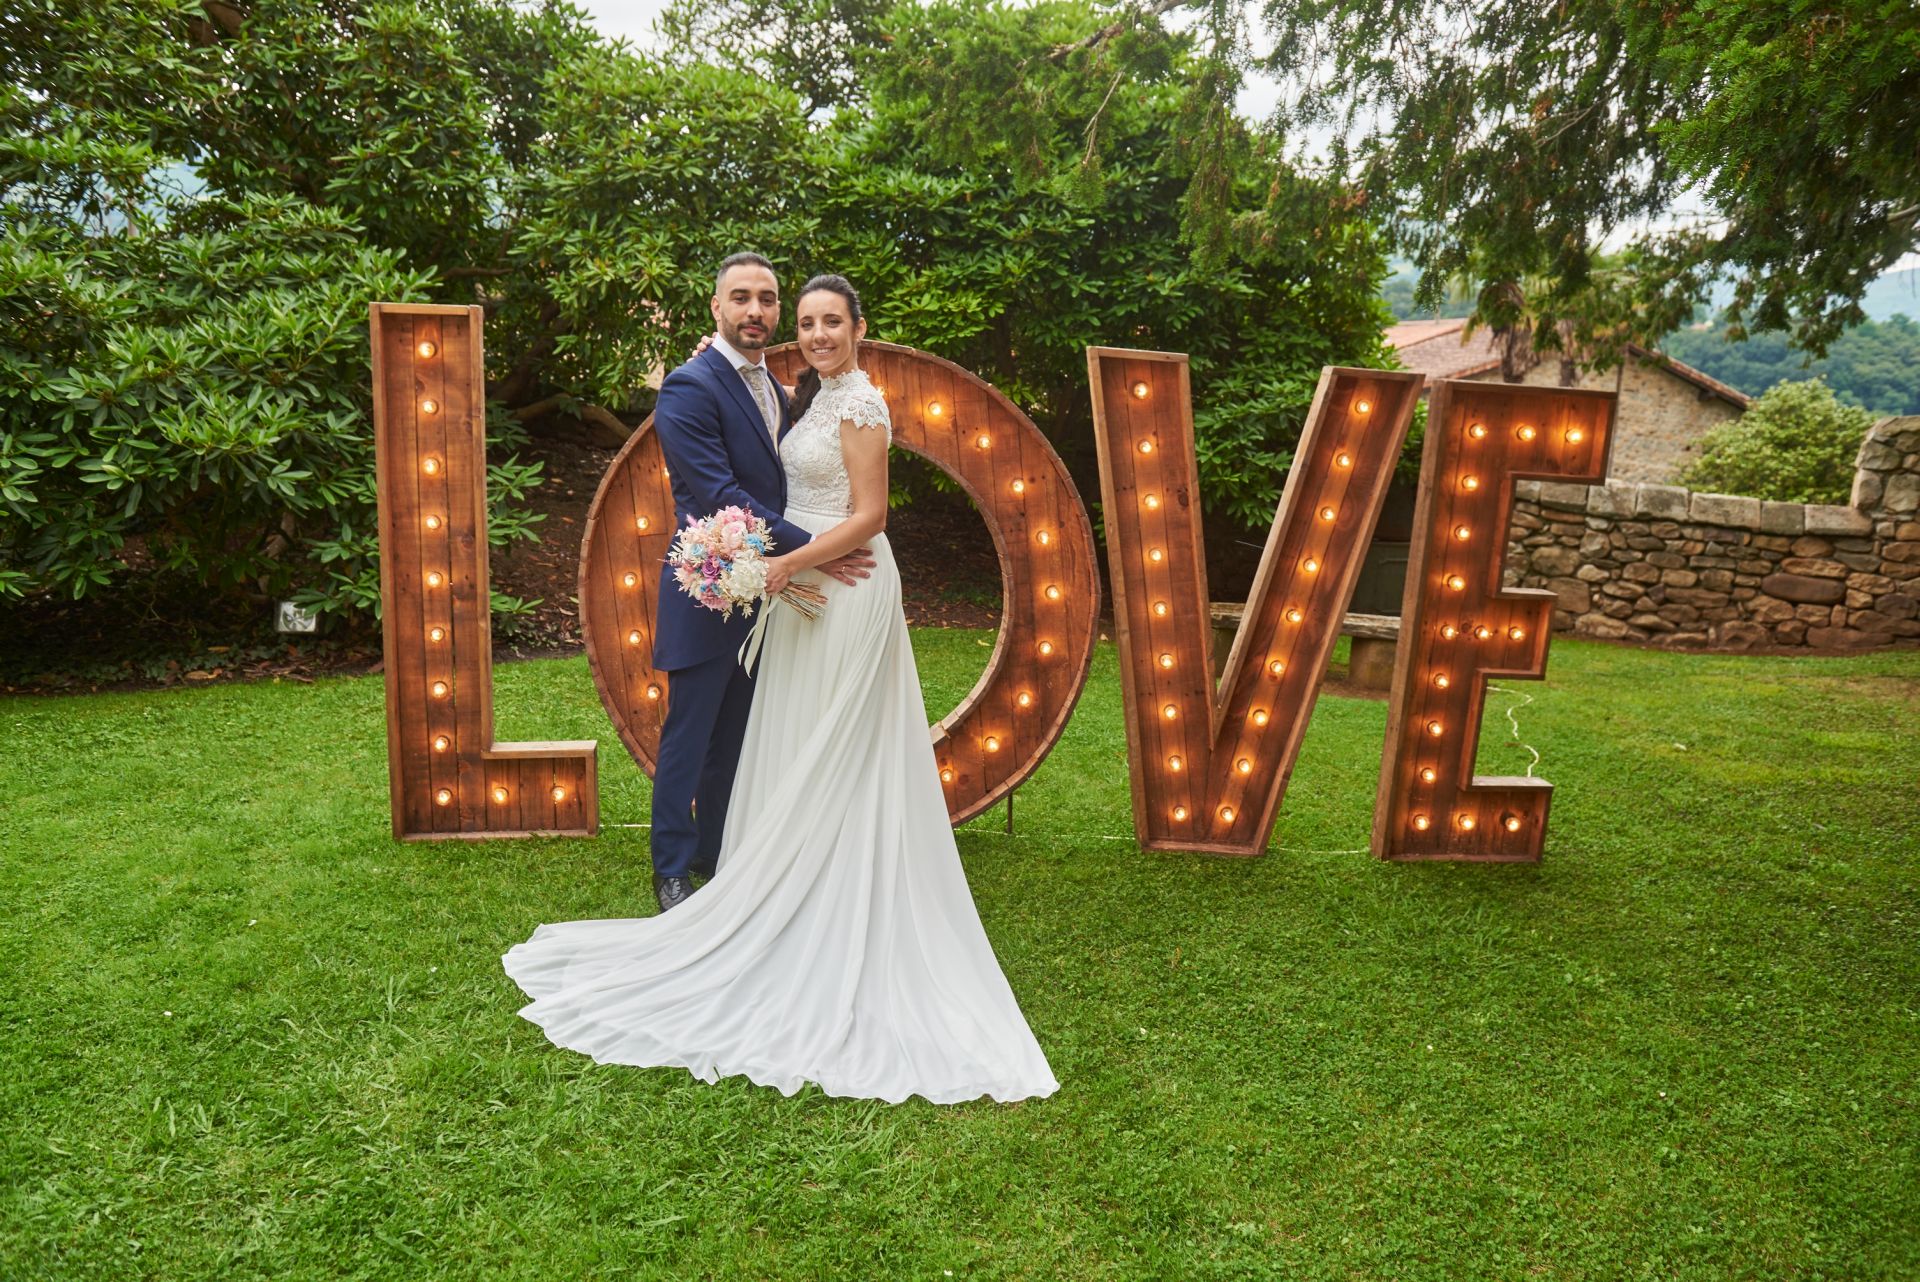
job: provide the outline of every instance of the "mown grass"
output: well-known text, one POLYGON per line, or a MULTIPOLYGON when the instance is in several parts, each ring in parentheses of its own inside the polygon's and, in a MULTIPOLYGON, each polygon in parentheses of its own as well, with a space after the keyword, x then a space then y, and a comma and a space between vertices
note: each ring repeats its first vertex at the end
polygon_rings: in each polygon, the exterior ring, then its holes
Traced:
MULTIPOLYGON (((885 1106, 590 1064, 523 1023, 498 956, 542 921, 647 912, 644 832, 610 826, 600 840, 398 845, 389 840, 379 679, 0 703, 0 1277, 483 1277, 1580 1278, 1920 1277, 1920 1148, 1915 1109, 1920 1030, 1920 655, 1811 659, 1677 656, 1558 641, 1547 680, 1491 701, 1482 769, 1525 768, 1502 708, 1531 694, 1517 721, 1558 789, 1547 858, 1539 867, 1384 866, 1364 854, 1384 705, 1322 699, 1266 859, 1242 862, 1142 854, 1131 841, 1116 663, 1104 647, 1068 736, 1019 796, 1014 837, 985 815, 961 835, 967 872, 991 937, 1063 1087, 1053 1099, 1016 1106, 885 1106)), ((611 736, 580 659, 500 667, 496 696, 503 737, 600 739, 607 824, 644 822, 647 786, 611 736)), ((925 631, 915 637, 936 714, 970 685, 987 652, 978 633, 925 631)))

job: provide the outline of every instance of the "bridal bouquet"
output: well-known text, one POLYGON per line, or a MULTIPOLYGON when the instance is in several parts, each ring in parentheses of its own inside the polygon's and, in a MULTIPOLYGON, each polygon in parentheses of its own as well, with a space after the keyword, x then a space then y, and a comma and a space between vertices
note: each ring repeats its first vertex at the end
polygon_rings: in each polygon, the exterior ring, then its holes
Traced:
MULTIPOLYGON (((756 603, 766 595, 766 555, 774 548, 766 521, 741 506, 729 506, 703 519, 688 518, 685 527, 679 531, 668 557, 679 586, 701 605, 730 616, 737 606, 750 616, 756 603)), ((819 589, 808 584, 790 583, 777 596, 808 619, 817 618, 827 599, 819 589)))

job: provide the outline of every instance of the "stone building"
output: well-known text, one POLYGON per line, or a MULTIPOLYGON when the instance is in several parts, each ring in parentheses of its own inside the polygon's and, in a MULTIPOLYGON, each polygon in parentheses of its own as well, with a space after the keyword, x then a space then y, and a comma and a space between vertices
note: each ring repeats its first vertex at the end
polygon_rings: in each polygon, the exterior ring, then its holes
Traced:
MULTIPOLYGON (((1636 345, 1631 345, 1621 367, 1598 373, 1583 371, 1577 386, 1619 393, 1610 480, 1673 484, 1698 455, 1700 439, 1708 430, 1743 413, 1751 398, 1693 368, 1636 345)), ((1385 335, 1405 368, 1435 378, 1500 381, 1500 361, 1491 331, 1483 327, 1468 336, 1463 319, 1405 321, 1388 328, 1385 335)), ((1521 381, 1530 385, 1558 385, 1559 360, 1550 358, 1534 365, 1521 381)))

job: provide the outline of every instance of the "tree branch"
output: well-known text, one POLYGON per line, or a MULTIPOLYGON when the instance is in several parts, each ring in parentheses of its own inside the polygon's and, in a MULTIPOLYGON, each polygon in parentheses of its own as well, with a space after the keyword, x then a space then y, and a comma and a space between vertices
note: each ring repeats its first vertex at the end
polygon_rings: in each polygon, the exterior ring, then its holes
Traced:
POLYGON ((1056 46, 1049 55, 1049 60, 1060 64, 1075 53, 1096 47, 1109 41, 1122 33, 1135 21, 1142 17, 1156 17, 1187 4, 1191 0, 1155 0, 1143 10, 1133 12, 1075 42, 1056 46))

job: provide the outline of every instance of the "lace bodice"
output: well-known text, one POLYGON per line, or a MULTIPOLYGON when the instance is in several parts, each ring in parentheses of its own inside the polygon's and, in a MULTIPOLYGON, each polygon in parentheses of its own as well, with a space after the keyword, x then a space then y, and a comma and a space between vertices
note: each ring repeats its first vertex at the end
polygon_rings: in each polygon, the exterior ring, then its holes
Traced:
POLYGON ((890 416, 884 399, 863 370, 856 368, 844 374, 822 379, 820 387, 804 415, 782 439, 780 451, 788 485, 787 505, 822 513, 847 515, 852 513, 851 487, 842 453, 840 423, 851 420, 857 427, 883 429, 891 443, 890 416))

